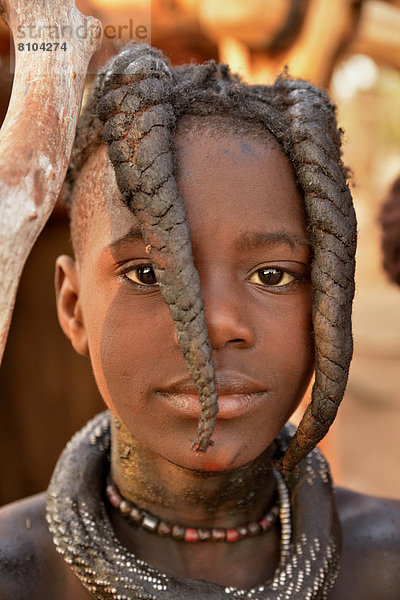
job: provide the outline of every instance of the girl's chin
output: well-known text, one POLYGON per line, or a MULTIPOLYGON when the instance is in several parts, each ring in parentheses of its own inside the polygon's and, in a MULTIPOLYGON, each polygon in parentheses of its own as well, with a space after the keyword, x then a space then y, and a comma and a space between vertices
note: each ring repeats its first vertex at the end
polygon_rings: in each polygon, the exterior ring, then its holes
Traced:
POLYGON ((224 444, 218 438, 218 436, 213 437, 214 442, 213 446, 208 448, 206 452, 194 452, 190 450, 190 441, 187 447, 189 451, 183 452, 179 457, 175 452, 173 456, 164 456, 168 462, 187 470, 207 474, 212 474, 228 472, 246 466, 254 461, 263 454, 265 454, 265 460, 270 460, 272 456, 272 449, 270 446, 250 444, 248 440, 239 444, 237 439, 229 443, 226 439, 224 444))

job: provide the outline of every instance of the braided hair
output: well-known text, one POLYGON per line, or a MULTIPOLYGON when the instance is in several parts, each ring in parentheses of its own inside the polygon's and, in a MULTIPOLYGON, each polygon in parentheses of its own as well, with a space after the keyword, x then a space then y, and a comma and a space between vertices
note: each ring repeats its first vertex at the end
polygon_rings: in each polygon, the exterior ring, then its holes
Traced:
POLYGON ((383 256, 383 266, 390 280, 400 286, 400 176, 394 182, 382 207, 380 213, 380 223, 382 227, 382 234, 381 241, 383 256))
POLYGON ((80 121, 67 180, 70 192, 81 167, 95 147, 106 141, 122 199, 138 219, 161 292, 175 323, 180 347, 199 395, 201 410, 196 441, 192 444, 195 451, 206 451, 212 440, 218 409, 214 370, 204 314, 204 308, 199 277, 193 262, 190 233, 185 207, 174 177, 173 136, 179 119, 184 115, 231 117, 237 121, 260 125, 276 139, 292 164, 303 195, 313 253, 311 276, 313 291, 313 325, 315 344, 315 381, 311 401, 288 448, 277 466, 284 472, 292 470, 325 435, 333 421, 345 390, 352 352, 351 309, 354 292, 354 276, 356 237, 356 219, 347 182, 347 173, 341 161, 341 131, 337 129, 335 111, 325 92, 302 80, 292 80, 285 71, 272 86, 249 86, 231 74, 227 65, 213 62, 172 68, 161 52, 144 44, 131 43, 99 71, 80 121))

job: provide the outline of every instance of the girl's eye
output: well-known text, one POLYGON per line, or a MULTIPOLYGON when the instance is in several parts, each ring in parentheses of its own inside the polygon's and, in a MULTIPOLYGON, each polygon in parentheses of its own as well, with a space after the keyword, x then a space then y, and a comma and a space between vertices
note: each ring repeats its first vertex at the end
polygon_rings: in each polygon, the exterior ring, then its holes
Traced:
POLYGON ((267 267, 259 269, 250 276, 250 281, 257 284, 266 286, 281 287, 287 285, 291 283, 296 279, 295 276, 281 269, 276 268, 272 267, 267 267))
POLYGON ((153 269, 151 265, 143 265, 133 268, 132 268, 125 272, 124 275, 135 284, 143 286, 152 286, 157 285, 156 277, 153 269))

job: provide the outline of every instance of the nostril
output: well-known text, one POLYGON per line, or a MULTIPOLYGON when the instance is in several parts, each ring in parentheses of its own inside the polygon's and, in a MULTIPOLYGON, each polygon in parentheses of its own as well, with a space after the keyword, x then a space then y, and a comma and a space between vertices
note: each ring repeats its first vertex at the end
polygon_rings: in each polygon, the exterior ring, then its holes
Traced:
POLYGON ((210 343, 213 349, 221 349, 228 345, 232 348, 242 348, 252 346, 255 340, 255 333, 252 323, 252 318, 244 308, 241 296, 242 291, 234 290, 233 284, 222 277, 212 279, 210 275, 206 287, 203 280, 203 294, 205 298, 205 311, 206 321, 210 343), (204 293, 206 288, 209 293, 204 293))
MULTIPOLYGON (((234 338, 226 341, 226 343, 222 346, 220 347, 223 347, 227 345, 232 347, 233 346, 238 347, 236 348, 247 347, 246 340, 242 338, 234 338)), ((214 349, 218 349, 220 348, 216 348, 214 349)))

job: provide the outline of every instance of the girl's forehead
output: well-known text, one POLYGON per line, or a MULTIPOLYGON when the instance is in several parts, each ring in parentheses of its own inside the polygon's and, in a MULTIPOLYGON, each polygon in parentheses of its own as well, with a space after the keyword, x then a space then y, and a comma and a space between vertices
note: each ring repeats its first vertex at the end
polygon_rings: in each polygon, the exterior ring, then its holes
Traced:
POLYGON ((263 202, 279 201, 286 193, 296 197, 303 210, 303 201, 297 185, 295 173, 290 161, 274 138, 268 133, 262 137, 250 135, 243 131, 225 129, 217 130, 204 127, 195 128, 185 128, 178 131, 175 137, 176 176, 181 193, 184 197, 189 197, 197 190, 199 203, 205 194, 219 193, 219 200, 226 202, 238 194, 243 194, 243 202, 251 202, 253 196, 263 202))
MULTIPOLYGON (((184 174, 182 168, 188 160, 198 161, 199 156, 203 157, 203 162, 212 162, 221 160, 221 166, 229 167, 225 159, 230 158, 234 167, 239 163, 249 165, 265 162, 264 148, 275 149, 277 154, 283 155, 288 168, 280 172, 283 178, 290 172, 291 178, 295 178, 293 167, 275 137, 260 123, 237 119, 228 115, 212 115, 207 117, 189 114, 180 118, 175 132, 171 139, 171 148, 174 157, 176 174, 180 177, 184 174)), ((107 146, 101 145, 91 157, 91 169, 95 179, 104 182, 104 198, 120 196, 113 167, 107 155, 107 146)))
POLYGON ((242 142, 250 144, 255 141, 280 148, 280 145, 275 137, 265 126, 258 122, 239 119, 228 114, 218 114, 205 117, 203 116, 187 114, 180 119, 177 125, 175 137, 175 143, 183 142, 182 141, 187 133, 191 137, 197 137, 201 134, 214 138, 233 137, 240 138, 242 142))
POLYGON ((262 140, 236 131, 215 132, 194 129, 181 132, 177 138, 177 182, 186 207, 192 232, 192 243, 198 249, 205 241, 214 246, 222 234, 236 246, 239 238, 247 233, 256 237, 264 233, 271 235, 288 235, 295 245, 299 242, 307 245, 306 219, 303 199, 298 189, 291 162, 276 143, 270 143, 269 135, 262 140))
MULTIPOLYGON (((252 202, 254 197, 264 196, 267 201, 273 201, 275 196, 279 200, 283 193, 294 195, 300 198, 293 166, 279 144, 269 131, 258 125, 219 117, 209 120, 192 116, 182 119, 174 137, 175 173, 180 191, 184 197, 189 198, 196 187, 198 194, 198 202, 202 202, 205 195, 220 191, 225 203, 237 193, 243 194, 243 202, 252 202)), ((299 201, 303 211, 303 201, 299 201)))
MULTIPOLYGON (((214 132, 207 130, 185 130, 177 133, 175 137, 175 174, 178 186, 186 207, 189 211, 194 203, 200 207, 206 205, 217 214, 223 207, 227 212, 239 195, 244 209, 255 203, 268 204, 272 202, 280 204, 283 212, 288 209, 287 197, 291 197, 302 219, 304 210, 302 198, 298 190, 294 171, 290 162, 276 143, 269 143, 268 136, 264 141, 236 132, 214 132)), ((127 218, 127 208, 124 204, 117 185, 113 167, 107 158, 103 171, 104 203, 106 212, 111 222, 127 218)))
MULTIPOLYGON (((214 121, 214 130, 204 118, 182 120, 173 139, 176 181, 187 211, 191 228, 197 223, 203 223, 210 232, 215 221, 222 218, 232 228, 239 226, 242 232, 254 230, 254 219, 262 220, 261 226, 282 227, 282 221, 289 225, 296 236, 301 237, 306 227, 306 222, 302 198, 298 191, 294 172, 291 163, 273 137, 267 131, 264 136, 258 129, 255 136, 253 130, 233 129, 232 123, 220 118, 214 121)), ((107 155, 107 147, 101 146, 90 159, 91 180, 98 190, 102 187, 103 199, 99 217, 103 222, 101 230, 106 226, 110 240, 119 238, 125 229, 129 230, 137 224, 137 219, 123 201, 117 185, 114 169, 107 155)))

